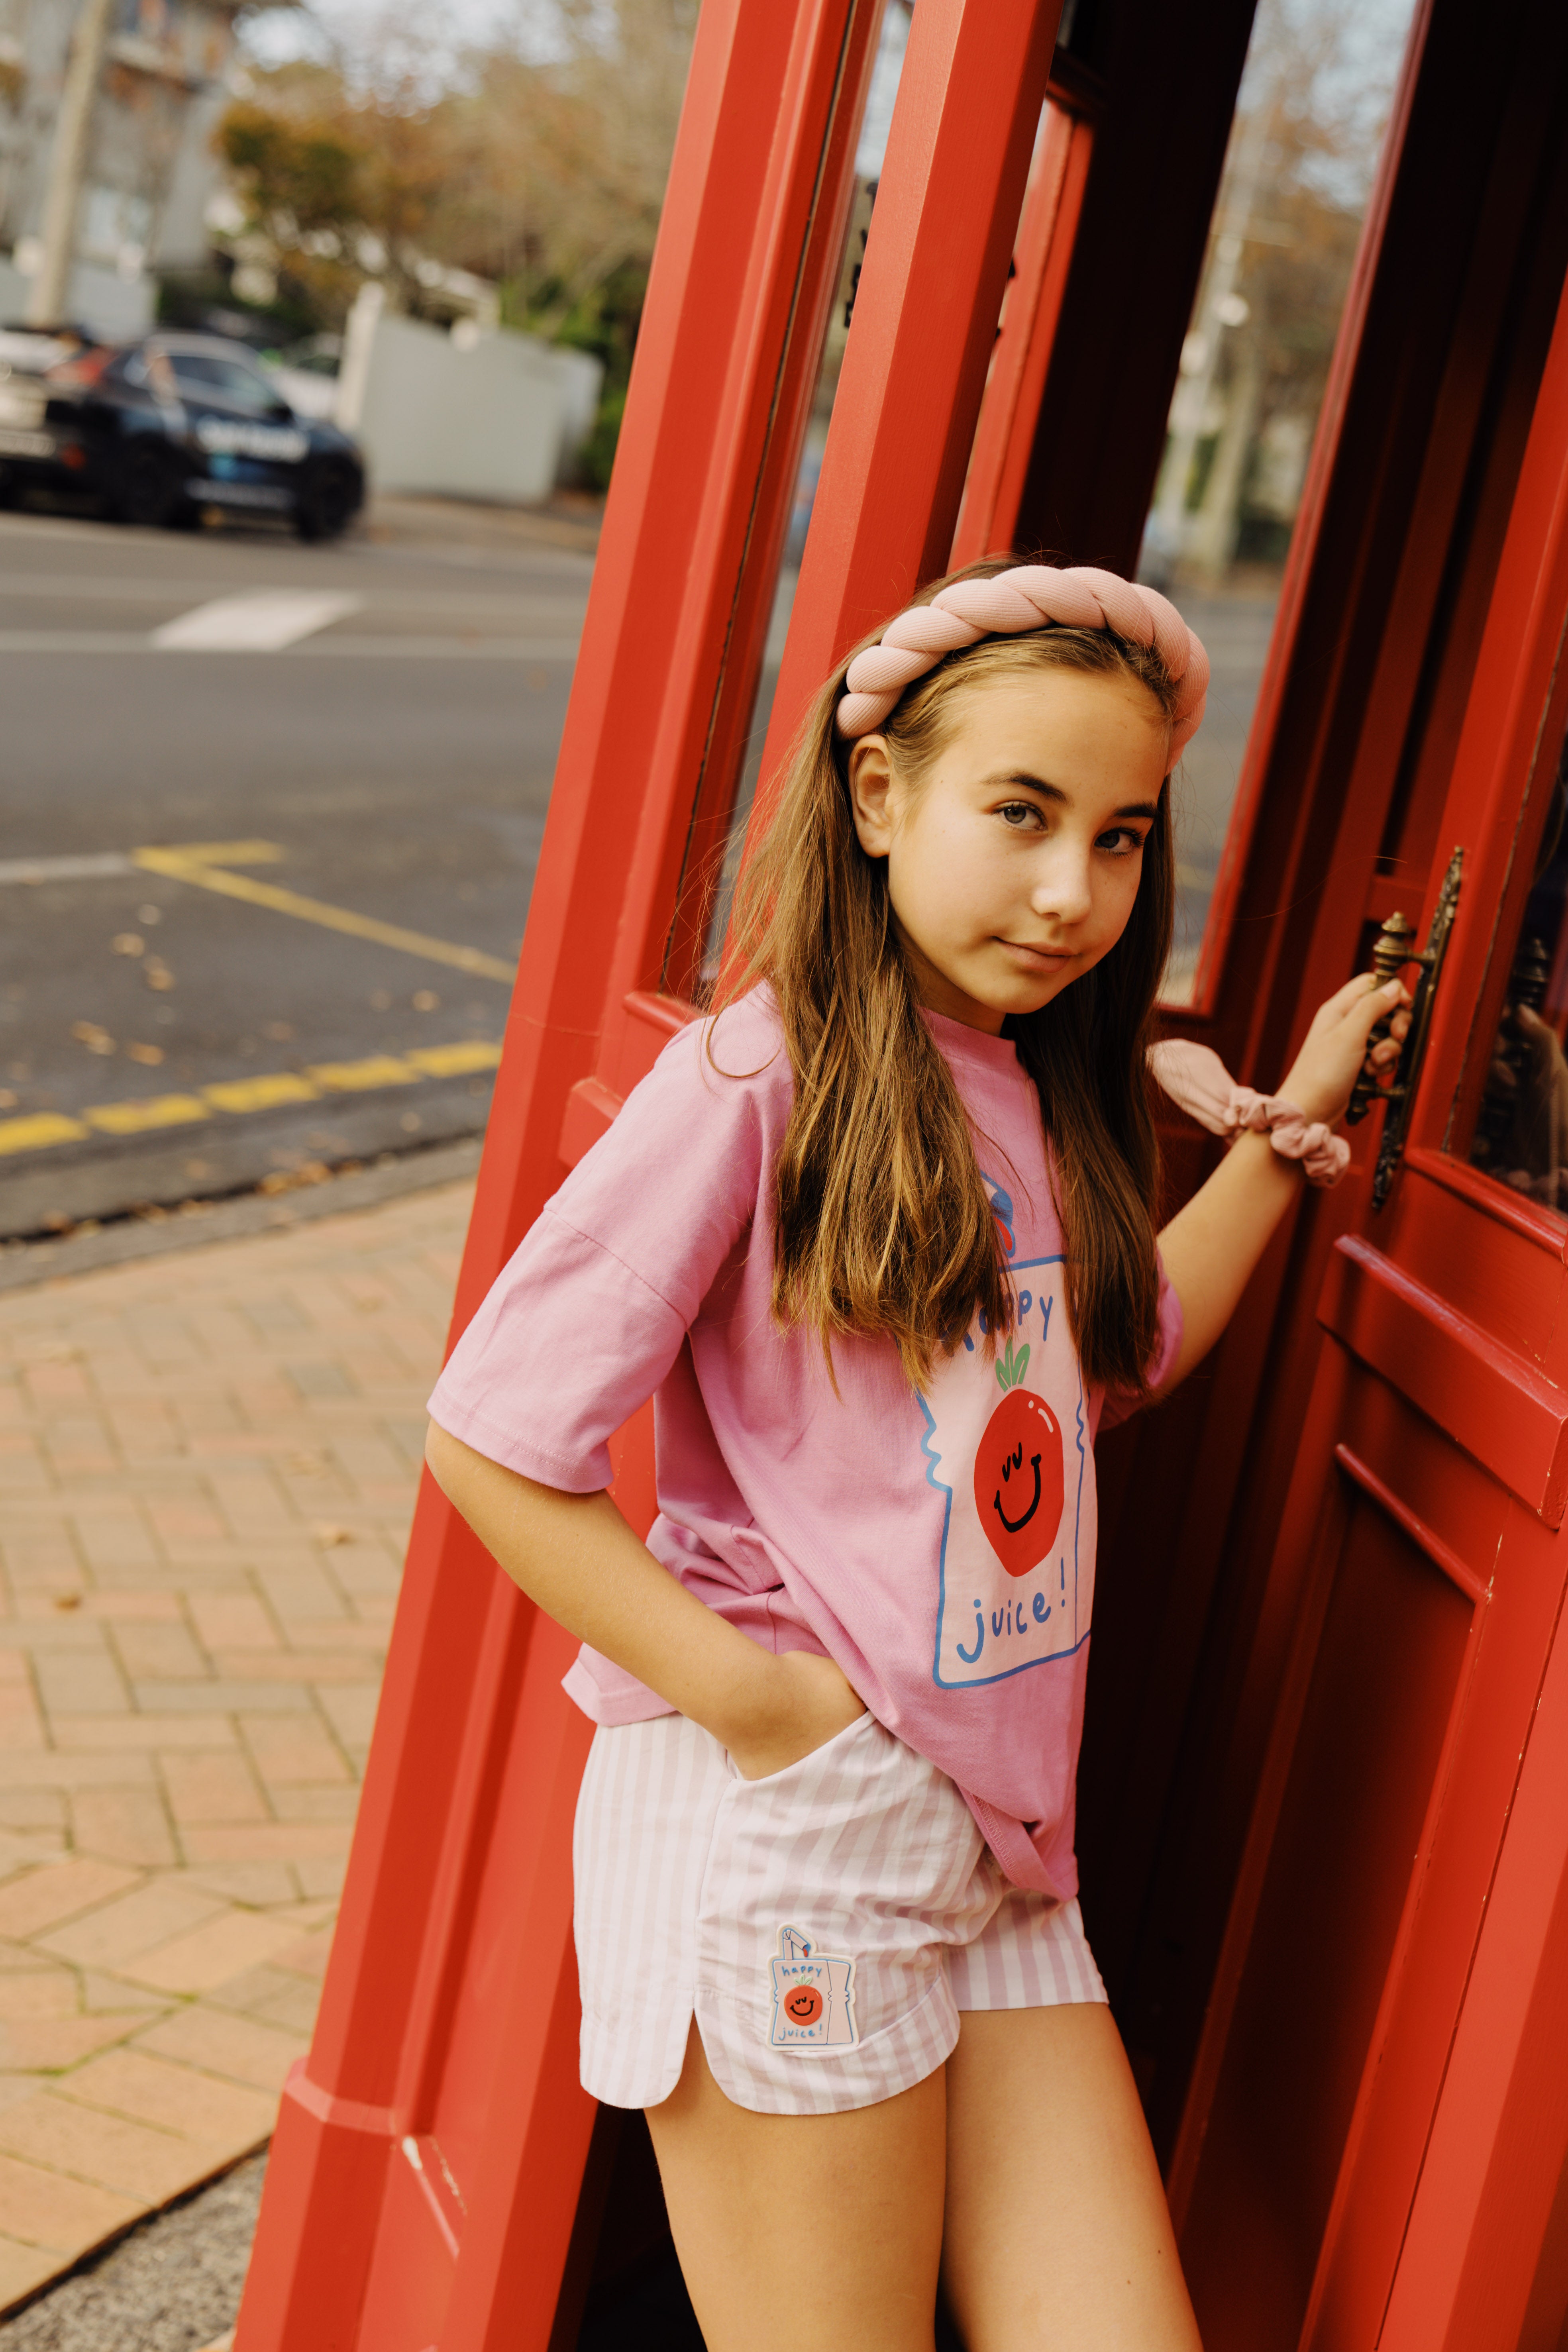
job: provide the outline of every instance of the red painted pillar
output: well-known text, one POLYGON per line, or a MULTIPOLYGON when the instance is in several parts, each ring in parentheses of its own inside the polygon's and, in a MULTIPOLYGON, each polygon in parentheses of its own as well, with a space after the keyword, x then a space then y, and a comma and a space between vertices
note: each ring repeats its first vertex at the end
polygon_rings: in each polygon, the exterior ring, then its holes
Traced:
POLYGON ((1093 143, 1092 122, 1059 101, 1054 92, 1046 108, 1016 248, 1014 270, 990 366, 951 558, 952 568, 959 569, 991 554, 1011 551, 1080 213, 1093 143))
MULTIPOLYGON (((454 1316, 460 1329, 539 1208, 689 1008, 665 992, 691 971, 703 907, 700 849, 727 821, 839 251, 879 5, 868 0, 705 0, 454 1316)), ((558 1688, 573 1646, 508 1585, 427 1480, 421 1495, 341 1918, 310 2056, 286 2089, 237 2347, 250 2352, 542 2352, 550 2340, 594 2109, 578 2087, 570 1874, 572 1806, 591 1730, 558 1688)), ((921 0, 914 24, 774 717, 783 735, 847 639, 947 559, 1046 80, 1060 0, 921 0)), ((645 1414, 622 1433, 616 1491, 635 1525, 652 1510, 645 1414)))

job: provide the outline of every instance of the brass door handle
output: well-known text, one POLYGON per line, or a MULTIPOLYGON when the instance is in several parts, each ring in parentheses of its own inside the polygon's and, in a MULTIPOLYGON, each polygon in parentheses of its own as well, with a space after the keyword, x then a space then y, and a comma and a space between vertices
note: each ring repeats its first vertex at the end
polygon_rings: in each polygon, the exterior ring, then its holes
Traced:
MULTIPOLYGON (((1384 923, 1372 951, 1376 985, 1382 986, 1409 966, 1417 966, 1408 1028, 1390 1085, 1383 1087, 1367 1063, 1359 1073, 1345 1116, 1347 1125, 1359 1123, 1377 1101, 1385 1103, 1386 1112, 1373 1185, 1373 1206, 1380 1209, 1385 1201, 1404 1145, 1429 1033, 1432 1009, 1459 895, 1464 850, 1455 847, 1434 912, 1425 949, 1414 950, 1415 927, 1397 912, 1384 923)), ((1368 1050, 1390 1034, 1392 1013, 1374 1025, 1368 1050)))

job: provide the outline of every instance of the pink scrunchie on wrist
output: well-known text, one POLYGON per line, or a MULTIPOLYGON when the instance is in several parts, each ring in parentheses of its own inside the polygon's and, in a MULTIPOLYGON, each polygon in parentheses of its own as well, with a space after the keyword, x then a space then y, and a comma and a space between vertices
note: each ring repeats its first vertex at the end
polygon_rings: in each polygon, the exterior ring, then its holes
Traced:
POLYGON ((1299 1161, 1308 1181, 1320 1187, 1331 1187, 1342 1179, 1350 1163, 1350 1147, 1323 1122, 1308 1121, 1300 1108, 1282 1097, 1264 1095, 1237 1084, 1213 1049, 1191 1040, 1170 1040, 1150 1048, 1149 1066, 1163 1091, 1210 1132, 1233 1137, 1245 1130, 1268 1133, 1272 1149, 1285 1158, 1299 1161))

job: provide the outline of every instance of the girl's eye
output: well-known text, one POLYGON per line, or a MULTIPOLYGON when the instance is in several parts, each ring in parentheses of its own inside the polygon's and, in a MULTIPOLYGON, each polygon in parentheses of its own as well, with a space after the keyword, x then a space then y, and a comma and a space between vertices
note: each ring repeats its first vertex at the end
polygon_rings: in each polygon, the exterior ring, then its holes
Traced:
POLYGON ((1020 830, 1036 824, 1043 824, 1044 821, 1041 812, 1036 804, 1028 803, 1014 803, 1002 805, 997 813, 1009 826, 1020 830))
POLYGON ((1099 836, 1096 846, 1116 856, 1126 856, 1135 854, 1142 849, 1145 836, 1140 830, 1126 826, 1118 826, 1099 836))

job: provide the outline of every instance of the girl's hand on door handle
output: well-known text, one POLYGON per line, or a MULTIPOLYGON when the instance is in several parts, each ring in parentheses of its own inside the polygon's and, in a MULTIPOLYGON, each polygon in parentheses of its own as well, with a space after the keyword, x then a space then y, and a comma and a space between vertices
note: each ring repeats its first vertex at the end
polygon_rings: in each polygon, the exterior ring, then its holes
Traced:
POLYGON ((1308 1119, 1332 1126, 1342 1117, 1363 1061, 1379 1076, 1395 1068, 1409 1025, 1411 992, 1397 979, 1380 986, 1371 975, 1359 974, 1318 1009, 1292 1067, 1279 1084, 1278 1095, 1298 1107, 1308 1119), (1389 1034, 1373 1045, 1370 1041, 1377 1023, 1389 1019, 1389 1034))

